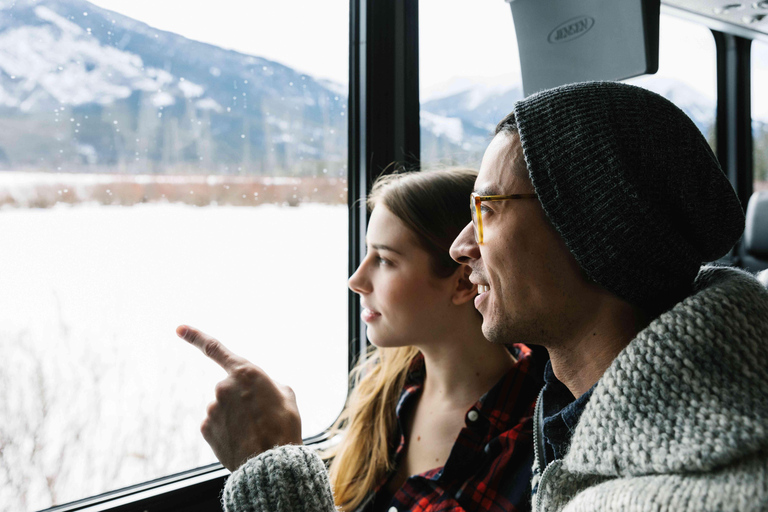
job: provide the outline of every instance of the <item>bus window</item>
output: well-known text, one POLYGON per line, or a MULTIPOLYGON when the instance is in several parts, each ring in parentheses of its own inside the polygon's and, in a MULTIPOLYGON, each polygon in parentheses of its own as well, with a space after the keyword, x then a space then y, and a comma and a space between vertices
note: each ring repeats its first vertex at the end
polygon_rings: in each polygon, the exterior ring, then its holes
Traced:
POLYGON ((174 335, 177 324, 189 323, 211 334, 297 392, 305 437, 321 432, 336 420, 347 392, 347 160, 348 2, 321 3, 304 0, 247 4, 234 0, 216 2, 93 0, 95 5, 78 2, 4 2, 0 8, 0 352, 0 502, 4 510, 33 511, 216 462, 198 429, 223 371, 174 335))
POLYGON ((450 165, 466 165, 478 168, 484 151, 498 122, 511 111, 515 102, 522 98, 522 86, 516 38, 509 5, 497 0, 476 0, 470 3, 460 0, 419 0, 419 67, 421 115, 421 164, 425 168, 450 165))
POLYGON ((715 42, 710 30, 705 26, 662 13, 660 21, 660 35, 659 68, 657 73, 626 80, 626 82, 652 90, 672 101, 686 113, 696 124, 708 141, 712 150, 716 151, 715 138, 715 129, 717 86, 716 53, 715 42))
POLYGON ((752 95, 751 99, 752 111, 753 146, 754 191, 768 190, 768 96, 758 91, 765 91, 768 84, 768 44, 762 41, 754 40, 751 49, 752 60, 751 64, 752 74, 752 95))

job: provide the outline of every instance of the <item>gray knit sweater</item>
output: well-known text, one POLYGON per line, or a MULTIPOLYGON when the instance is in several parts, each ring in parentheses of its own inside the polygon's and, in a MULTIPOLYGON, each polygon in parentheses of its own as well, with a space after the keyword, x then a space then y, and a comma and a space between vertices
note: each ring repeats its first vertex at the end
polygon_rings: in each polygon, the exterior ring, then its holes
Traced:
POLYGON ((696 292, 651 323, 619 355, 599 381, 574 432, 569 451, 564 458, 550 464, 538 480, 538 492, 534 499, 534 511, 749 511, 768 510, 768 291, 747 273, 727 268, 704 267, 695 281, 696 292))
MULTIPOLYGON (((704 267, 696 280, 695 293, 652 322, 614 361, 597 385, 574 433, 570 450, 564 458, 549 465, 539 480, 534 504, 536 511, 747 511, 768 510, 768 292, 750 275, 735 269, 704 267)), ((225 512, 334 512, 333 498, 324 464, 309 447, 287 446, 270 450, 248 461, 227 480, 222 499, 225 512)))

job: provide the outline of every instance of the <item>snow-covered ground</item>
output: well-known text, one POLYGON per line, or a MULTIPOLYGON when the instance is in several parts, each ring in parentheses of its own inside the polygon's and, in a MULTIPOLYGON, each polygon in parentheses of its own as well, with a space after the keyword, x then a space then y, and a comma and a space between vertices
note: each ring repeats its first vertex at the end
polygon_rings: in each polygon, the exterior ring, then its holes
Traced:
POLYGON ((0 209, 0 412, 0 440, 12 443, 0 456, 0 464, 21 466, 27 474, 6 482, 0 470, 0 503, 16 504, 9 510, 36 510, 50 505, 52 494, 58 504, 216 461, 197 430, 216 383, 225 372, 174 335, 175 326, 185 322, 207 331, 266 370, 274 378, 293 387, 298 397, 305 437, 328 427, 341 409, 346 394, 347 364, 347 207, 305 204, 295 208, 266 205, 250 208, 150 204, 127 207, 87 205, 36 210, 0 209))

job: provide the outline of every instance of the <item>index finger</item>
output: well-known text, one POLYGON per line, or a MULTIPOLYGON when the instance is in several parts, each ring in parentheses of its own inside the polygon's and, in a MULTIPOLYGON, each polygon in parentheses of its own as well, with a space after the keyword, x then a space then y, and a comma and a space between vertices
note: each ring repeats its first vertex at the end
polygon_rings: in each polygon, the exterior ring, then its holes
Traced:
POLYGON ((218 340, 192 327, 182 325, 176 328, 176 334, 183 339, 196 347, 225 370, 229 374, 236 368, 248 363, 248 361, 232 352, 218 340))

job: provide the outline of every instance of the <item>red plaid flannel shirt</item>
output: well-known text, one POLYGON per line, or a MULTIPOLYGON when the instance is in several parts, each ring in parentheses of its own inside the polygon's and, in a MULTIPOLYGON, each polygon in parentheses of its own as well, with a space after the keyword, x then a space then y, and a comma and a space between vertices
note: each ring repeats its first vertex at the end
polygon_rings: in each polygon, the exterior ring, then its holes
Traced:
MULTIPOLYGON (((533 451, 532 419, 535 401, 542 384, 542 364, 534 359, 531 349, 521 344, 509 345, 509 350, 517 357, 518 363, 468 411, 465 417, 465 426, 460 433, 444 466, 408 478, 404 484, 393 496, 386 491, 388 476, 357 510, 361 512, 428 512, 467 511, 513 512, 530 510, 530 486, 533 451)), ((422 388, 424 376, 423 358, 414 361, 396 409, 398 421, 397 441, 394 457, 396 466, 405 452, 406 442, 401 423, 401 412, 412 406, 422 388)))

